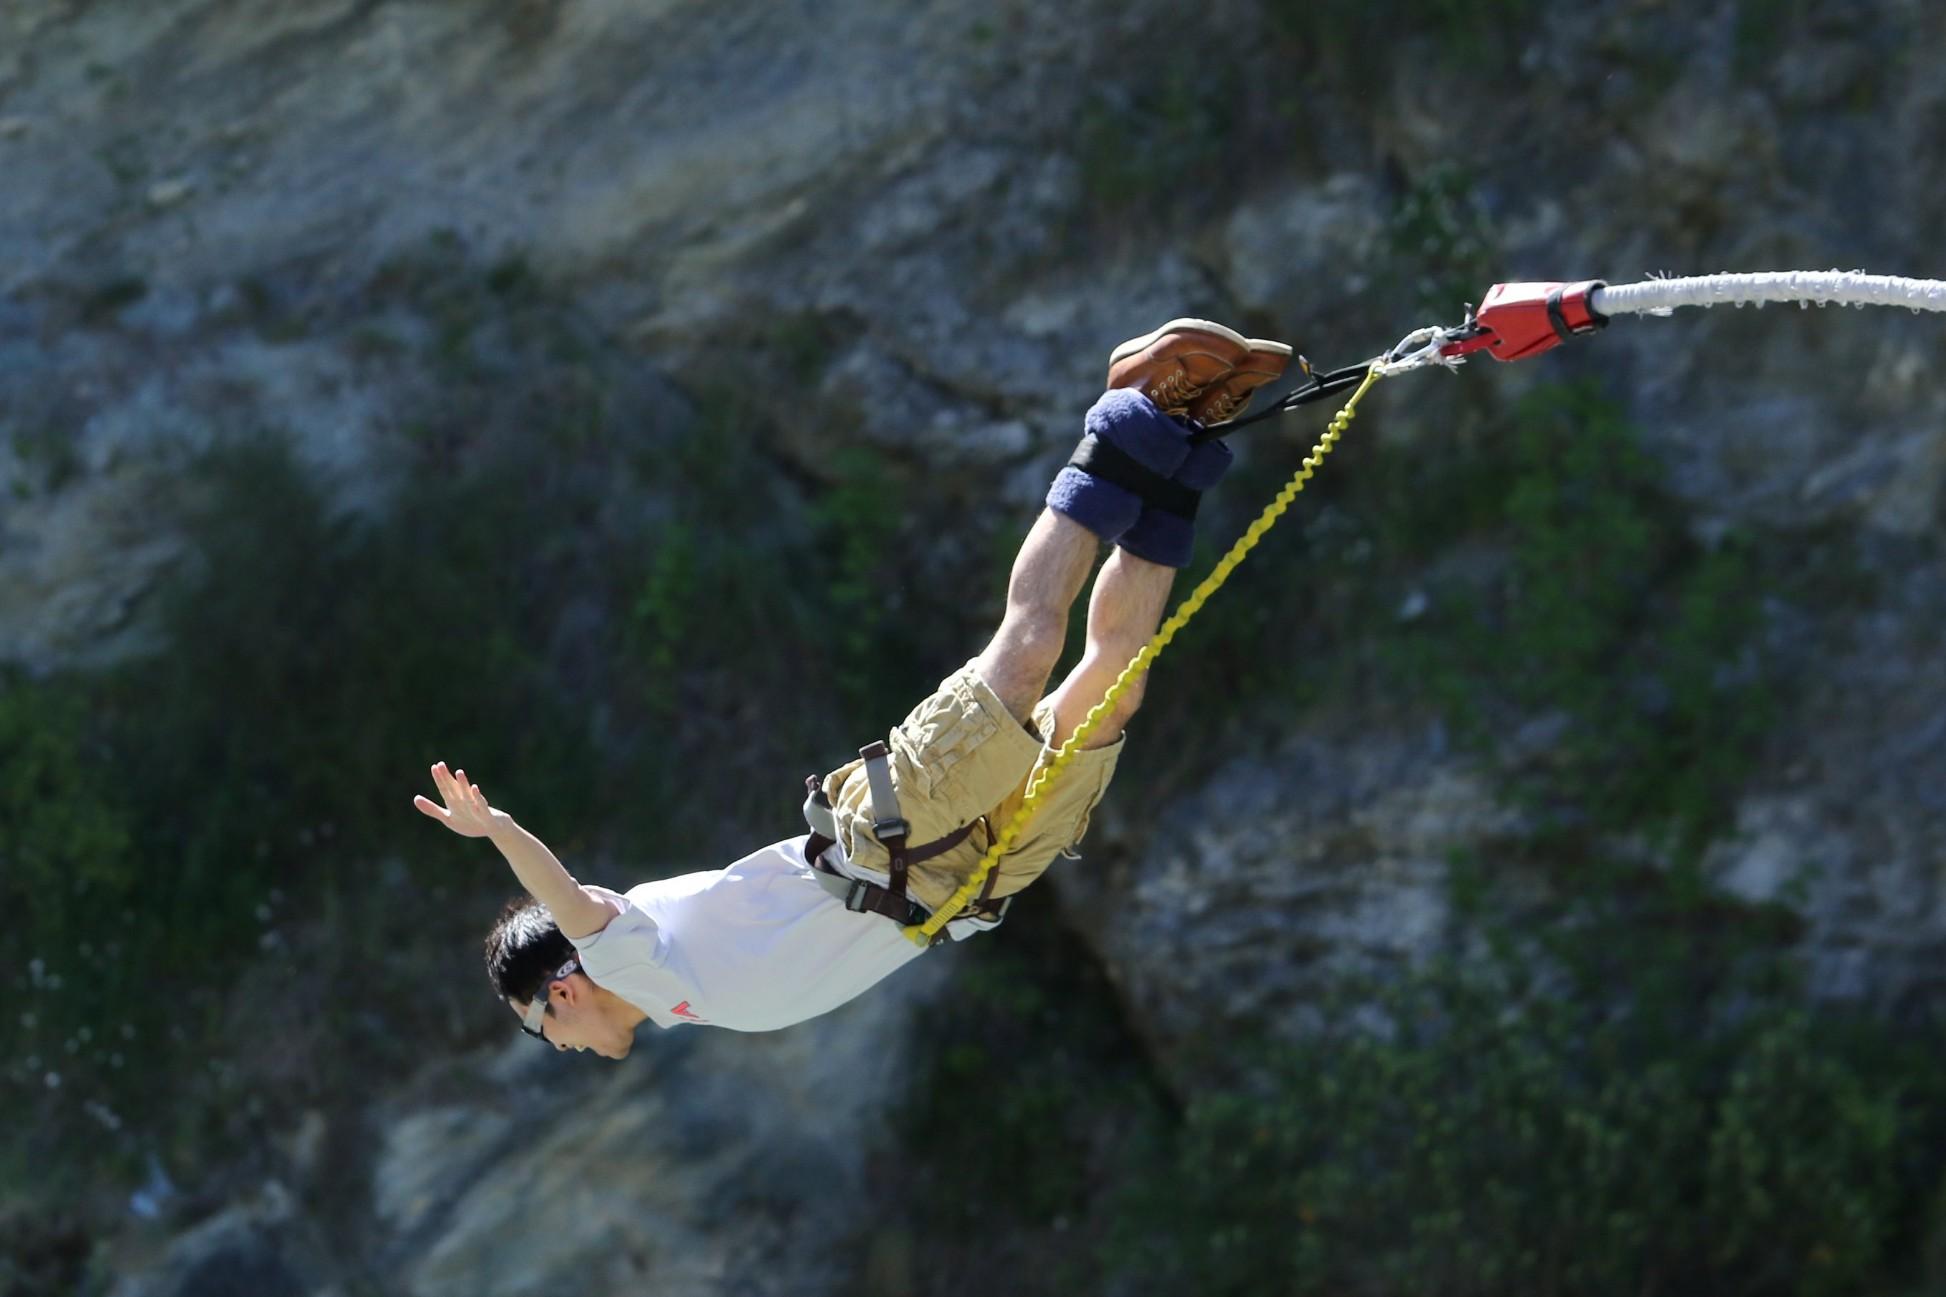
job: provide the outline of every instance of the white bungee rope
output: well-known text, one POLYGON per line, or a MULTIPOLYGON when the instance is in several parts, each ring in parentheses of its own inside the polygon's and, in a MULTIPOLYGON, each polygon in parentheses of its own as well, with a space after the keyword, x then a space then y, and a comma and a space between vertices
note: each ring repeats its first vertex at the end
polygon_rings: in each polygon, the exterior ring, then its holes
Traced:
POLYGON ((1810 305, 1873 306, 1904 306, 1914 311, 1946 312, 1946 281, 1835 271, 1798 271, 1720 274, 1675 278, 1656 278, 1635 283, 1595 288, 1589 302, 1602 315, 1634 314, 1667 315, 1681 307, 1705 307, 1722 304, 1762 306, 1766 304, 1794 302, 1807 309, 1810 305))

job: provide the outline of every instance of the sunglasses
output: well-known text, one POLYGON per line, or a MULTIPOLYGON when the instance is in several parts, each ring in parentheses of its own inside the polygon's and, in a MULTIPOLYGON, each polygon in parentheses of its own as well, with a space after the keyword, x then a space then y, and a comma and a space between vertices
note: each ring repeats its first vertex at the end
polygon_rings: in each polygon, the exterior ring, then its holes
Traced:
POLYGON ((545 981, 538 995, 533 999, 524 1013, 521 1028, 524 1033, 534 1038, 546 1041, 542 1028, 549 1001, 548 992, 554 983, 565 979, 581 969, 577 959, 570 959, 545 981))

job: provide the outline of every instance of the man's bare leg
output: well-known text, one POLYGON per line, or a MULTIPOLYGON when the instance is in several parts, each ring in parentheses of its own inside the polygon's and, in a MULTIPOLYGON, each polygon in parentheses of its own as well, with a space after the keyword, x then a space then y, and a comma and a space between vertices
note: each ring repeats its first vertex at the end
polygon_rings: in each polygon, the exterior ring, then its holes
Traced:
POLYGON ((1010 576, 1006 612, 999 630, 977 660, 977 672, 1017 720, 1027 724, 1065 647, 1068 613, 1094 565, 1101 542, 1093 533, 1067 517, 1044 509, 1019 550, 1010 576))
MULTIPOLYGON (((1056 732, 1045 740, 1056 748, 1074 733, 1089 711, 1102 699, 1121 672, 1154 635, 1160 624, 1177 570, 1136 557, 1118 547, 1096 576, 1088 610, 1087 643, 1083 658, 1052 695, 1056 732)), ((1083 748, 1100 748, 1116 741, 1141 703, 1147 673, 1133 681, 1109 716, 1091 733, 1083 748)))
MULTIPOLYGON (((1088 435, 1049 488, 1048 505, 1015 560, 1004 624, 978 661, 979 673, 1017 719, 1027 723, 1064 646, 1068 612, 1104 537, 1118 545, 1094 582, 1084 657, 1052 696, 1055 733, 1042 738, 1057 744, 1073 733, 1159 626, 1176 568, 1187 564, 1193 539, 1193 505, 1185 511, 1179 500, 1214 486, 1230 462, 1224 444, 1191 445, 1181 415, 1219 423, 1244 409, 1253 391, 1280 376, 1293 353, 1287 343, 1249 338, 1212 321, 1181 317, 1115 348, 1110 355, 1108 388, 1083 420, 1088 435)), ((1090 736, 1089 748, 1113 744, 1139 705, 1143 691, 1138 677, 1090 736)))

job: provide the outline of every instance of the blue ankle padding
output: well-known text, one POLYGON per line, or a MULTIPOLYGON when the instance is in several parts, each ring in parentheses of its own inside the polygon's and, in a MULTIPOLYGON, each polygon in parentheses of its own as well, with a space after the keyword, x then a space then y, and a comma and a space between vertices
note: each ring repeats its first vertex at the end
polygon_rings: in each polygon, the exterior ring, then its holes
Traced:
POLYGON ((1230 448, 1220 439, 1193 444, 1183 463, 1172 477, 1180 485, 1194 491, 1203 491, 1215 486, 1229 469, 1234 457, 1230 448))
POLYGON ((1133 556, 1168 567, 1180 569, 1189 565, 1194 547, 1194 523, 1188 520, 1153 507, 1143 509, 1135 523, 1124 532, 1118 542, 1119 546, 1133 556))
POLYGON ((1125 488, 1091 476, 1071 466, 1065 466, 1050 487, 1046 500, 1048 507, 1070 518, 1109 543, 1115 543, 1138 520, 1143 508, 1141 500, 1125 488))
POLYGON ((1137 389, 1110 389, 1087 411, 1085 430, 1112 444, 1152 471, 1167 477, 1174 476, 1190 452, 1186 426, 1164 414, 1137 389))
MULTIPOLYGON (((1173 568, 1186 567, 1191 559, 1194 543, 1194 525, 1192 521, 1155 506, 1144 506, 1134 524, 1126 529, 1118 543, 1133 556, 1173 568)), ((1199 492, 1214 486, 1228 470, 1234 457, 1229 447, 1220 440, 1195 443, 1172 479, 1181 486, 1199 492)))
MULTIPOLYGON (((1106 392, 1086 414, 1085 431, 1111 444, 1153 472, 1166 477, 1174 475, 1192 454, 1185 426, 1164 414, 1137 389, 1115 389, 1106 392)), ((1071 465, 1063 468, 1051 485, 1046 501, 1049 507, 1079 523, 1104 540, 1115 544, 1138 520, 1144 510, 1141 499, 1123 487, 1089 475, 1071 465)))

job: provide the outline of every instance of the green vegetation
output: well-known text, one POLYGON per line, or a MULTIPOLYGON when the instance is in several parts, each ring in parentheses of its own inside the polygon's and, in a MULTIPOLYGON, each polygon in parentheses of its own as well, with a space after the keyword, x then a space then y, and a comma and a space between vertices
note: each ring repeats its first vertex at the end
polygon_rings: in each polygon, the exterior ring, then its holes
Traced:
POLYGON ((910 661, 919 647, 903 634, 894 613, 898 602, 906 596, 899 568, 902 557, 897 542, 901 512, 893 502, 900 496, 880 457, 866 447, 842 447, 830 458, 833 485, 812 508, 810 519, 818 551, 824 555, 819 618, 830 628, 828 634, 837 652, 832 681, 852 712, 887 714, 924 696, 924 686, 914 679, 909 693, 887 691, 881 663, 910 661))
MULTIPOLYGON (((919 583, 898 575, 910 563, 900 538, 923 536, 923 523, 904 502, 909 473, 864 446, 844 444, 835 421, 819 482, 794 484, 764 448, 766 412, 728 384, 705 385, 693 424, 644 470, 663 487, 664 509, 638 555, 627 560, 632 652, 663 668, 637 679, 657 707, 673 705, 672 687, 689 690, 691 701, 708 696, 731 712, 747 712, 760 699, 793 698, 802 705, 764 719, 763 743, 774 752, 834 765, 863 741, 841 717, 874 717, 865 727, 890 726, 966 652, 971 629, 952 573, 919 583)), ((777 773, 739 792, 751 813, 775 814, 777 779, 792 787, 808 769, 777 773)))
POLYGON ((28 499, 39 493, 58 491, 78 474, 82 466, 80 454, 71 437, 54 421, 15 423, 8 439, 9 445, 20 466, 11 485, 11 494, 18 499, 28 499))
MULTIPOLYGON (((1062 136, 1077 160, 1088 228, 1070 232, 1090 239, 1167 225, 1179 230, 1185 216, 1222 217, 1258 175, 1298 173, 1321 177, 1341 168, 1328 146, 1344 123, 1334 111, 1346 97, 1365 103, 1391 95, 1399 67, 1435 67, 1474 77, 1510 74, 1525 44, 1517 35, 1543 13, 1536 0, 1264 1, 1254 42, 1232 24, 1137 23, 1123 30, 1102 56, 1111 74, 1093 78, 1073 128, 1062 136)), ((1428 281, 1418 287, 1443 316, 1491 281, 1492 244, 1469 177, 1454 166, 1406 179, 1389 235, 1397 260, 1428 281)))
POLYGON ((1735 7, 1733 35, 1734 65, 1739 76, 1755 78, 1767 75, 1773 62, 1790 43, 1793 33, 1799 31, 1811 15, 1812 6, 1805 0, 1740 0, 1735 7))
POLYGON ((1122 85, 1088 99, 1075 136, 1083 189, 1092 208, 1103 221, 1124 222, 1143 212, 1150 220, 1228 190, 1236 130, 1234 98, 1225 82, 1207 77, 1195 63, 1175 58, 1156 67, 1152 76, 1141 78, 1134 90, 1122 85))
POLYGON ((1523 44, 1518 37, 1544 10, 1537 0, 1327 0, 1265 0, 1264 8, 1273 30, 1281 34, 1308 71, 1326 78, 1340 78, 1352 86, 1378 78, 1401 44, 1424 45, 1454 68, 1484 73, 1512 66, 1523 44))
POLYGON ((1390 255, 1385 263, 1395 274, 1409 279, 1408 295, 1416 308, 1434 320, 1459 320, 1461 305, 1494 280, 1499 254, 1473 178, 1461 168, 1442 163, 1405 189, 1391 213, 1384 233, 1390 255))
POLYGON ((1589 1004, 1521 994, 1509 982, 1448 969, 1384 996, 1391 1035, 1345 1021, 1266 1063, 1260 1085, 1195 1098, 1184 1121, 1156 1139, 1146 1173, 1129 1181, 1111 1254, 1138 1292, 1317 1293, 1609 1295, 1700 1292, 1816 1295, 1886 1290, 1892 1247, 1941 1173, 1942 1084, 1924 1054, 1882 1027, 1830 1021, 1781 1006, 1753 1011, 1702 1035, 1668 1035, 1660 1049, 1641 1049, 1623 1014, 1591 1017, 1589 1004))

